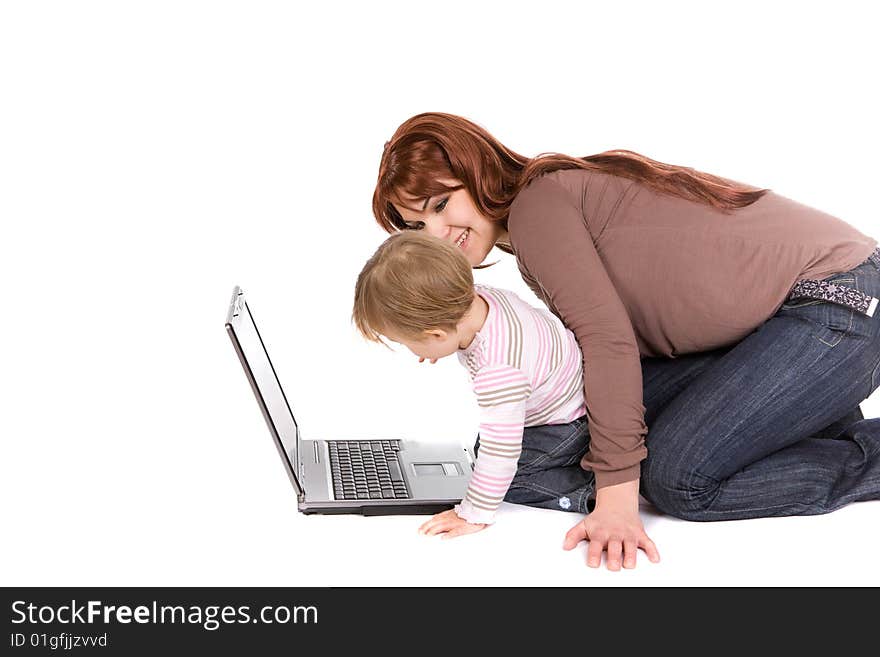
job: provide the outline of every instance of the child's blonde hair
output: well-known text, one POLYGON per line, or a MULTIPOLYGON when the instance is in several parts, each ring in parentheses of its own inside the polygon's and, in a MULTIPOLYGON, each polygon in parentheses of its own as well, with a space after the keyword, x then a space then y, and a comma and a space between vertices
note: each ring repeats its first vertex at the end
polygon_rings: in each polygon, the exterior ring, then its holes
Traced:
POLYGON ((409 338, 422 339, 424 331, 432 329, 454 330, 471 306, 475 295, 473 276, 469 262, 459 248, 443 240, 421 232, 405 231, 392 235, 384 241, 363 268, 357 279, 352 319, 362 335, 370 341, 383 342, 381 336, 390 330, 409 338))

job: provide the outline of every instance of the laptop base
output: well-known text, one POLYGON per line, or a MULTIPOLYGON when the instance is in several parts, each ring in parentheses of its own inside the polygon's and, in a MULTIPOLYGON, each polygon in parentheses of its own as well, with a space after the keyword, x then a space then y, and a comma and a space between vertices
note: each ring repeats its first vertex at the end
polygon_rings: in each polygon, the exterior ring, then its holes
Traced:
POLYGON ((452 509, 454 505, 448 504, 429 504, 385 505, 373 505, 345 508, 316 508, 306 509, 300 508, 301 512, 307 515, 315 514, 330 515, 350 514, 368 516, 397 515, 432 515, 447 510, 452 509))

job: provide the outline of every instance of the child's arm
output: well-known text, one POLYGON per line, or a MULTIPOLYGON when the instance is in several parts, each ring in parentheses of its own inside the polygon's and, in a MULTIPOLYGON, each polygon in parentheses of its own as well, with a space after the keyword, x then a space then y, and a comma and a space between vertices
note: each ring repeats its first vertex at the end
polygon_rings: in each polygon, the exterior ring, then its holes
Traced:
POLYGON ((480 409, 479 448, 472 477, 462 502, 453 509, 435 515, 420 526, 419 531, 428 535, 443 534, 444 538, 476 532, 494 522, 495 511, 503 499, 517 470, 518 459, 521 454, 526 402, 531 392, 531 385, 523 371, 507 366, 493 366, 482 369, 474 376, 473 387, 480 409))
POLYGON ((503 499, 517 470, 517 463, 521 453, 526 401, 531 393, 531 386, 527 377, 521 370, 505 365, 484 368, 477 373, 472 383, 480 409, 479 448, 472 476, 463 501, 453 509, 459 517, 473 524, 490 524, 494 522, 495 511, 503 499))

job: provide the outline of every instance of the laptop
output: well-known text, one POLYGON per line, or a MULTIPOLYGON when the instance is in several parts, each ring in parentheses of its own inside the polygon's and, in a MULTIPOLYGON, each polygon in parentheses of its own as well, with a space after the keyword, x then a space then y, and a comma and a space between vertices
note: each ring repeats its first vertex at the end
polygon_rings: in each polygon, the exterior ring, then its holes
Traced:
POLYGON ((468 448, 461 445, 425 443, 398 439, 303 439, 242 290, 236 285, 229 308, 225 327, 261 410, 298 500, 298 511, 305 513, 381 515, 432 514, 451 508, 463 499, 473 468, 474 458, 468 448))

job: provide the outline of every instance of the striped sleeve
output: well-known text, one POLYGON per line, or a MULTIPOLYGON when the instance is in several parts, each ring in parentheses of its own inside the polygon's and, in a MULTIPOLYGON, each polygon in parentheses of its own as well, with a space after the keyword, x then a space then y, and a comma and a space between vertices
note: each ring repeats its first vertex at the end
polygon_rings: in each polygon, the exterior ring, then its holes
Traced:
POLYGON ((454 507, 458 516, 470 522, 491 524, 494 520, 495 511, 502 501, 517 470, 517 464, 521 451, 527 399, 532 391, 528 378, 521 370, 505 365, 483 368, 474 376, 473 386, 480 409, 479 448, 472 476, 463 501, 454 507))

